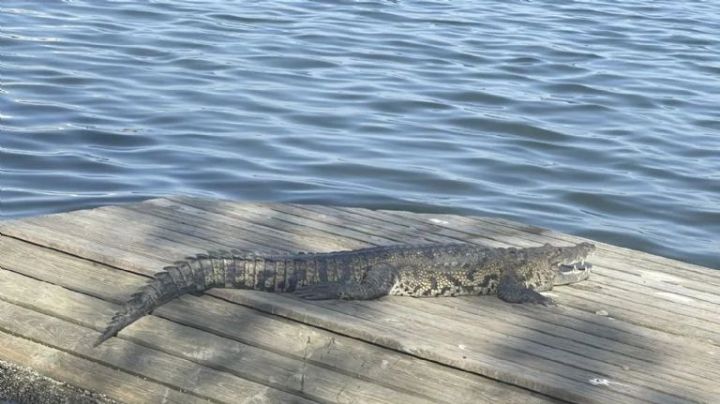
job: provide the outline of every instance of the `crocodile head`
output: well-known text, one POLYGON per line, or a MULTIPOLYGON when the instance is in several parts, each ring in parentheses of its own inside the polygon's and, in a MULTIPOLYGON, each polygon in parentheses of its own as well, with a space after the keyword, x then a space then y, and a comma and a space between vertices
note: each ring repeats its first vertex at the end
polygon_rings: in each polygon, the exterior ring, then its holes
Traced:
POLYGON ((553 269, 555 274, 553 282, 553 285, 563 285, 578 282, 587 279, 589 276, 591 265, 585 261, 596 249, 595 245, 585 242, 569 247, 557 247, 545 246, 550 249, 549 258, 550 264, 553 269))

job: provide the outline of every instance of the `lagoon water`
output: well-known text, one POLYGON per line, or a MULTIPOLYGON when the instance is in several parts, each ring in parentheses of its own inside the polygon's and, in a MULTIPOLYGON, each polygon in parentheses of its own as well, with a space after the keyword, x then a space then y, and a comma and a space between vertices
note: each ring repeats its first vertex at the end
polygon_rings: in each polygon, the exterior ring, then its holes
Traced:
POLYGON ((423 211, 500 216, 720 269, 720 2, 716 1, 230 1, 169 0, 159 1, 0 1, 0 208, 5 219, 178 194, 247 200, 305 202, 423 211))

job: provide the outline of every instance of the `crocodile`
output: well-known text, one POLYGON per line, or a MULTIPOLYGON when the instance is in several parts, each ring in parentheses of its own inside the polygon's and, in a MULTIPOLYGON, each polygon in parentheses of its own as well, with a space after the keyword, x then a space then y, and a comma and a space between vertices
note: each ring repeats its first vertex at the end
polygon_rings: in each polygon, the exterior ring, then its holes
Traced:
POLYGON ((155 308, 186 293, 199 294, 210 288, 219 287, 260 290, 274 292, 291 292, 302 298, 311 300, 332 299, 365 300, 390 295, 421 297, 495 294, 505 302, 553 305, 552 299, 538 292, 551 290, 553 286, 579 282, 588 278, 591 266, 584 261, 596 248, 593 244, 584 242, 574 246, 558 247, 547 244, 540 247, 520 248, 493 248, 470 244, 394 245, 325 253, 266 254, 244 252, 239 250, 210 252, 193 256, 166 267, 130 298, 113 317, 105 330, 93 346, 97 346, 155 308))

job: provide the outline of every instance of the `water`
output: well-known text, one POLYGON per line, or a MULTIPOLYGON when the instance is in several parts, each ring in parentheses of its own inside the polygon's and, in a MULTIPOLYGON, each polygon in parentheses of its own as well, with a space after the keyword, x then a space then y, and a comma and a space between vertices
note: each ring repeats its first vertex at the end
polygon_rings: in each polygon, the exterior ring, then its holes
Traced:
POLYGON ((0 1, 0 194, 4 219, 180 194, 248 200, 302 202, 501 216, 720 269, 720 3, 716 1, 493 1, 141 1, 0 1))

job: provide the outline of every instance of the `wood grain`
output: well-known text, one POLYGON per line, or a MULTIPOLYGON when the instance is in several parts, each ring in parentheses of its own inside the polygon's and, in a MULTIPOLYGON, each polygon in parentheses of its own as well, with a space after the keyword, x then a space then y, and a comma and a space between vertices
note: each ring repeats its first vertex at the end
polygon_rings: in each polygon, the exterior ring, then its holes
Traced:
MULTIPOLYGON (((184 296, 156 310, 155 316, 147 316, 121 333, 119 338, 285 391, 295 392, 322 401, 379 402, 492 402, 500 393, 509 402, 547 402, 542 397, 475 375, 445 367, 313 327, 264 315, 254 310, 209 297, 184 296), (199 340, 204 348, 197 349, 199 340)), ((102 329, 118 305, 110 303, 125 301, 147 278, 94 263, 7 237, 0 237, 0 248, 13 252, 0 256, 0 267, 7 269, 0 273, 1 300, 98 330, 102 329), (120 289, 110 287, 104 281, 115 273, 120 289), (46 281, 23 277, 19 274, 31 274, 46 281), (108 303, 92 298, 88 294, 105 299, 108 303), (54 265, 41 265, 51 261, 54 265)))
POLYGON ((213 288, 203 297, 185 296, 160 307, 107 342, 106 351, 89 351, 79 343, 93 338, 123 300, 163 265, 204 250, 237 248, 258 251, 330 251, 399 243, 468 242, 492 246, 570 245, 585 239, 500 219, 309 205, 244 203, 177 197, 0 223, 0 307, 12 315, 0 320, 0 331, 33 346, 37 341, 68 356, 121 370, 130 376, 142 374, 149 382, 172 389, 182 399, 183 380, 194 380, 202 373, 206 379, 226 380, 218 390, 200 384, 187 395, 224 403, 235 390, 225 385, 231 380, 251 395, 261 391, 266 400, 282 399, 330 402, 538 402, 555 399, 577 402, 711 402, 720 392, 715 382, 720 375, 720 294, 720 272, 601 243, 593 260, 594 274, 588 282, 557 288, 550 293, 560 304, 554 308, 510 305, 491 297, 444 299, 413 299, 392 297, 368 302, 305 302, 286 295, 213 288), (143 360, 142 369, 123 359, 119 352, 141 352, 173 369, 171 376, 153 368, 153 360, 143 360))

